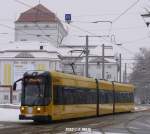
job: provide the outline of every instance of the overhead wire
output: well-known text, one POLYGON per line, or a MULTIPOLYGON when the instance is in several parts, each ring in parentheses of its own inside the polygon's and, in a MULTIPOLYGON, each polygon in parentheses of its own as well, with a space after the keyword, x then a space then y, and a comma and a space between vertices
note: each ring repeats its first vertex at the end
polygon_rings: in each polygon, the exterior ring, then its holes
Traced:
POLYGON ((136 42, 142 41, 146 39, 148 39, 150 38, 146 36, 144 37, 133 40, 122 42, 122 44, 128 44, 136 42))
MULTIPOLYGON (((103 16, 110 15, 116 15, 114 16, 119 15, 120 15, 120 12, 119 11, 117 12, 111 13, 113 12, 109 13, 105 13, 95 14, 84 14, 78 15, 74 15, 74 17, 90 17, 101 16, 105 15, 103 16)), ((131 13, 127 15, 136 15, 140 13, 137 12, 131 12, 131 13)))
MULTIPOLYGON (((95 33, 91 32, 80 27, 72 24, 68 24, 71 26, 83 32, 85 32, 91 35, 93 35, 97 36, 95 33)), ((23 5, 28 7, 32 7, 32 6, 27 4, 23 2, 18 0, 13 0, 23 5)), ((43 11, 39 9, 41 12, 45 12, 43 11)), ((104 40, 106 41, 105 38, 104 40)), ((61 20, 60 19, 60 21, 61 21, 61 20)))
MULTIPOLYGON (((81 28, 78 26, 71 24, 70 23, 71 26, 83 32, 85 32, 91 35, 96 35, 96 34, 82 28, 81 28)), ((23 2, 18 0, 13 0, 25 6, 33 8, 32 7, 32 6, 27 4, 23 2)), ((38 26, 39 30, 42 32, 43 32, 41 28, 38 26)), ((50 38, 55 41, 57 40, 54 40, 51 36, 50 38)), ((41 12, 45 12, 43 11, 39 9, 41 12)), ((104 40, 106 41, 105 38, 104 40)), ((61 20, 60 19, 60 21, 61 21, 61 20)), ((37 23, 37 25, 38 25, 38 24, 37 23)))
MULTIPOLYGON (((146 27, 142 26, 137 26, 133 27, 117 27, 112 29, 116 31, 126 30, 130 31, 131 30, 135 30, 144 29, 146 27)), ((92 31, 107 30, 109 29, 107 28, 108 29, 104 28, 106 29, 102 28, 100 29, 89 29, 92 31)))
POLYGON ((140 0, 138 0, 131 5, 118 16, 111 22, 114 23, 117 21, 124 15, 137 4, 140 0))
MULTIPOLYGON (((120 20, 121 15, 122 16, 132 8, 140 1, 138 0, 134 3, 123 12, 117 17, 112 21, 113 23, 117 21, 119 18, 120 20)), ((91 35, 97 35, 95 33, 91 32, 80 27, 72 24, 68 24, 71 26, 79 30, 87 33, 91 35)), ((15 1, 26 6, 31 7, 33 7, 23 2, 18 0, 13 0, 15 1)), ((124 50, 128 51, 128 52, 133 54, 134 53, 129 50, 121 46, 124 50)), ((133 43, 135 41, 141 40, 139 39, 137 40, 125 42, 123 44, 127 43, 131 43, 132 42, 133 43)), ((109 41, 105 39, 104 38, 102 39, 106 41, 109 42, 109 41)), ((111 26, 111 27, 109 31, 111 31, 112 25, 111 26)), ((39 26, 39 28, 42 33, 42 28, 41 30, 39 26)), ((83 22, 84 23, 89 23, 87 22, 83 22)), ((49 37, 52 39, 54 38, 49 37)), ((82 24, 82 20, 81 22, 82 24)))
MULTIPOLYGON (((139 2, 139 0, 138 0, 126 10, 116 18, 113 20, 113 24, 115 22, 129 10, 139 2)), ((71 24, 71 26, 76 28, 91 35, 97 35, 94 33, 79 27, 75 25, 71 24)), ((23 2, 16 0, 14 0, 24 5, 29 6, 29 5, 23 2)), ((131 43, 132 42, 133 44, 134 41, 138 41, 142 39, 139 39, 137 40, 132 41, 124 42, 124 44, 127 43, 131 43)), ((121 46, 124 50, 128 51, 128 52, 133 54, 134 53, 129 50, 121 46)), ((1 26, 5 26, 5 27, 13 29, 13 28, 8 26, 4 24, 0 24, 1 26)), ((109 30, 109 34, 111 32, 112 28, 112 23, 111 26, 109 30)), ((43 30, 37 25, 40 31, 43 33, 43 30)), ((78 56, 80 57, 84 51, 84 49, 81 54, 78 56)), ((82 23, 89 23, 87 22, 79 22, 82 23)), ((55 41, 54 39, 50 37, 51 39, 55 41)), ((105 38, 104 40, 106 41, 105 38)))
MULTIPOLYGON (((18 3, 23 5, 27 7, 33 8, 33 6, 30 5, 25 3, 26 3, 19 0, 13 0, 18 3)), ((55 39, 49 36, 49 37, 45 38, 42 37, 44 39, 48 41, 50 41, 53 40, 54 42, 57 42, 57 40, 54 39, 55 39), (49 38, 51 38, 49 39, 49 38), (50 40, 50 39, 52 39, 50 40)), ((36 25, 41 32, 40 32, 45 34, 45 32, 43 31, 43 29, 41 29, 41 27, 38 25, 38 23, 36 22, 36 25)), ((43 10, 40 10, 39 8, 38 9, 40 11, 44 13, 46 13, 46 12, 44 12, 43 10)), ((66 44, 63 43, 65 46, 66 44)), ((35 10, 37 10, 36 8, 35 10)))
MULTIPOLYGON (((141 0, 138 0, 131 5, 118 16, 113 20, 112 19, 112 24, 113 24, 117 21, 131 9, 141 0)), ((119 47, 121 47, 128 52, 132 54, 133 54, 133 52, 129 50, 122 46, 119 47)))
MULTIPOLYGON (((18 29, 8 25, 0 23, 0 26, 10 29, 14 31, 14 30, 18 30, 18 29)), ((37 34, 33 34, 23 31, 19 31, 22 33, 28 34, 29 35, 33 35, 37 36, 37 34)))
MULTIPOLYGON (((79 30, 90 34, 91 35, 97 35, 95 33, 91 32, 80 27, 72 24, 68 24, 75 28, 79 30)), ((138 0, 134 3, 128 8, 120 15, 114 20, 117 21, 117 19, 118 19, 128 11, 140 1, 138 0)), ((26 6, 31 7, 33 6, 27 4, 23 2, 18 0, 13 0, 15 1, 26 6)), ((103 39, 106 41, 108 40, 103 39)), ((43 30, 41 29, 40 29, 41 31, 43 30)), ((43 10, 42 12, 44 12, 43 10)), ((125 43, 127 43, 126 41, 125 43)), ((113 22, 114 24, 114 21, 113 22)), ((111 27, 112 27, 112 26, 111 25, 111 27)), ((135 41, 136 41, 136 40, 135 39, 135 41)), ((134 41, 133 40, 133 42, 134 42, 134 41)))

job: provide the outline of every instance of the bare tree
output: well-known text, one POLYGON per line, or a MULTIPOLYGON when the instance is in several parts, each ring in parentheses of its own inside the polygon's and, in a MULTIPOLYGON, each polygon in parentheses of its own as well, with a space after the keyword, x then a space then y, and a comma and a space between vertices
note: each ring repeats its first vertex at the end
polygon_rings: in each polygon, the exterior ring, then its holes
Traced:
POLYGON ((130 76, 130 82, 134 84, 135 84, 136 88, 135 93, 135 97, 136 99, 141 101, 141 103, 150 103, 150 50, 149 50, 145 48, 141 48, 139 53, 135 55, 136 63, 135 65, 134 63, 133 71, 131 75, 130 76))

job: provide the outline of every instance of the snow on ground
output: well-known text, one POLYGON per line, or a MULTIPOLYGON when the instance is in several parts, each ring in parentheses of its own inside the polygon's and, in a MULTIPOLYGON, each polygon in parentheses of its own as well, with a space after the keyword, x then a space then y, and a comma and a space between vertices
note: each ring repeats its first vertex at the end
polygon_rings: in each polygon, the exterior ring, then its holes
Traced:
POLYGON ((142 111, 150 109, 150 106, 135 106, 135 111, 142 111))
POLYGON ((19 109, 15 109, 5 108, 0 108, 0 121, 19 121, 19 113, 20 113, 19 109))
POLYGON ((0 121, 4 121, 8 122, 6 121, 11 122, 32 122, 30 121, 25 120, 23 121, 19 120, 20 109, 19 111, 19 109, 5 108, 0 108, 0 121))

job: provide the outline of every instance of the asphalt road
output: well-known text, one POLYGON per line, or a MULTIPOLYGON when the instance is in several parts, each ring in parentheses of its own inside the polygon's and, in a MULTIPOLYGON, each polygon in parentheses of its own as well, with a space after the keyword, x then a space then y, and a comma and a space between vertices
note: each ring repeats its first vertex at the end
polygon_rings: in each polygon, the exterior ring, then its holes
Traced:
POLYGON ((129 134, 127 133, 136 134, 150 134, 150 111, 142 111, 144 112, 131 113, 127 113, 114 115, 110 115, 99 117, 78 120, 63 122, 47 124, 39 124, 32 122, 20 122, 16 123, 12 122, 0 122, 0 134, 73 134, 122 134, 129 134))

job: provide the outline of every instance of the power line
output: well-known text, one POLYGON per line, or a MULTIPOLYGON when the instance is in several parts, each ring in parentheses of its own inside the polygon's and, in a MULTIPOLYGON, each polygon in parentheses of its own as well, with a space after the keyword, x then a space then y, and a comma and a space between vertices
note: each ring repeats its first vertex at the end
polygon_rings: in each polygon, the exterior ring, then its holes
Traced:
MULTIPOLYGON (((94 33, 84 29, 78 26, 71 24, 68 25, 71 26, 83 32, 89 33, 89 34, 94 36, 98 36, 98 35, 94 33)), ((111 42, 107 40, 105 40, 107 39, 101 38, 100 36, 98 37, 107 42, 111 42)))
MULTIPOLYGON (((8 25, 0 23, 0 26, 13 30, 18 30, 18 29, 8 25)), ((24 33, 29 35, 33 35, 37 36, 37 34, 32 34, 24 31, 20 31, 18 32, 24 33)))
POLYGON ((72 24, 68 24, 71 26, 83 32, 89 33, 91 35, 97 35, 93 33, 78 26, 72 24))
MULTIPOLYGON (((92 17, 97 16, 101 16, 105 15, 103 16, 110 15, 116 15, 114 16, 119 15, 120 15, 120 12, 119 11, 117 12, 111 13, 113 12, 109 13, 105 13, 95 14, 86 14, 78 15, 74 15, 74 17, 90 17, 91 16, 92 17)), ((138 15, 140 13, 136 12, 131 12, 131 13, 127 15, 138 15)))
MULTIPOLYGON (((144 29, 146 27, 140 26, 136 26, 134 27, 120 27, 116 28, 118 27, 114 28, 112 29, 116 31, 125 30, 133 30, 144 29)), ((107 28, 108 29, 104 28, 106 29, 101 28, 99 29, 89 29, 92 31, 107 30, 109 29, 107 28)))
MULTIPOLYGON (((96 36, 94 35, 98 36, 96 34, 82 28, 81 28, 78 26, 71 24, 69 24, 73 27, 79 29, 79 30, 90 34, 91 35, 93 35, 96 36)), ((33 8, 32 7, 32 6, 27 4, 23 2, 18 0, 13 0, 19 3, 24 5, 25 6, 33 8)), ((39 9, 40 11, 44 13, 45 12, 39 9)), ((106 41, 106 40, 105 39, 105 41, 106 41)))
POLYGON ((144 39, 149 39, 149 37, 145 36, 146 37, 139 38, 137 39, 124 42, 121 44, 128 44, 133 43, 139 41, 146 40, 144 39))
MULTIPOLYGON (((123 15, 133 7, 140 1, 138 0, 134 3, 122 13, 115 19, 114 18, 113 24, 115 22, 123 15)), ((95 33, 91 32, 80 27, 72 24, 69 25, 79 30, 90 34, 91 35, 97 36, 95 33)), ((146 38, 144 37, 145 38, 141 38, 136 40, 124 42, 123 44, 130 43, 132 43, 138 41, 142 39, 142 40, 146 38)), ((31 7, 33 7, 25 3, 18 0, 14 0, 17 2, 26 6, 31 7)), ((122 48, 130 53, 134 54, 134 53, 127 49, 121 46, 122 48)), ((38 23, 37 26, 41 32, 41 33, 45 32, 39 27, 38 23)), ((104 40, 108 42, 110 41, 105 40, 107 39, 101 38, 104 40)), ((50 38, 56 42, 56 40, 50 37, 50 38)), ((45 39, 49 41, 51 41, 46 38, 45 39)), ((109 33, 111 29, 112 28, 110 28, 109 33)), ((83 22, 86 23, 88 22, 83 22)))
POLYGON ((125 14, 137 4, 140 0, 138 0, 135 2, 124 11, 111 22, 115 23, 117 20, 121 19, 119 18, 121 17, 125 14))
MULTIPOLYGON (((79 30, 90 34, 91 35, 97 36, 95 33, 91 32, 80 27, 72 24, 68 24, 71 26, 79 30)), ((32 6, 18 0, 13 0, 15 1, 26 6, 31 7, 32 7, 32 6)), ((38 23, 37 25, 39 29, 43 34, 44 31, 39 27, 38 23)), ((127 11, 135 4, 135 2, 132 6, 131 4, 131 7, 129 7, 127 11)), ((107 39, 101 38, 104 40, 108 42, 110 41, 105 40, 107 39)), ((110 33, 112 26, 111 27, 109 30, 109 34, 110 33)), ((55 40, 54 39, 50 37, 52 40, 57 41, 55 40)), ((42 11, 39 9, 42 13, 44 11, 42 11)), ((138 0, 138 1, 139 1, 140 0, 138 0)), ((47 41, 47 38, 46 39, 47 41)))
MULTIPOLYGON (((130 50, 126 48, 121 45, 120 47, 119 45, 119 48, 124 50, 130 54, 135 56, 135 53, 130 50)), ((121 42, 121 44, 122 44, 122 43, 121 42)))
MULTIPOLYGON (((133 43, 139 41, 146 40, 144 39, 149 39, 149 37, 144 37, 137 39, 129 41, 127 41, 120 44, 128 44, 133 43)), ((128 49, 122 46, 118 46, 123 49, 129 53, 133 55, 135 55, 135 53, 128 49)))
MULTIPOLYGON (((137 40, 127 41, 120 44, 126 44, 135 42, 147 39, 149 37, 142 37, 144 38, 135 39, 137 40)), ((94 34, 95 36, 95 34, 86 30, 86 31, 79 27, 74 25, 71 25, 74 27, 82 31, 87 32, 93 35, 94 34)), ((135 53, 128 49, 122 46, 119 47, 123 49, 124 49, 124 50, 133 55, 135 55, 135 53)), ((110 42, 108 41, 107 40, 103 38, 105 41, 110 42)), ((113 44, 114 44, 114 43, 113 42, 113 44)))
MULTIPOLYGON (((32 8, 34 7, 30 5, 18 0, 13 0, 17 2, 18 2, 18 3, 28 7, 32 8)), ((49 38, 45 38, 41 37, 44 39, 48 41, 54 40, 52 41, 57 42, 58 42, 58 41, 51 37, 48 37, 52 40, 47 39, 49 38)), ((36 23, 36 25, 41 32, 41 33, 45 33, 44 34, 46 33, 42 30, 44 29, 41 29, 39 25, 36 23)), ((47 13, 43 11, 43 10, 37 9, 40 11, 44 13, 47 13)), ((67 45, 65 44, 63 43, 63 45, 67 45)), ((36 9, 35 8, 35 10, 36 10, 36 9)))
MULTIPOLYGON (((94 35, 95 37, 96 34, 84 29, 79 27, 75 25, 69 24, 73 27, 74 27, 79 30, 90 34, 90 35, 94 35)), ((32 8, 32 6, 18 0, 13 0, 19 3, 25 5, 23 6, 27 6, 31 8, 32 8)), ((36 24, 40 31, 43 33, 45 31, 41 31, 43 30, 38 26, 40 25, 36 24)), ((57 42, 57 41, 50 37, 51 39, 57 42)), ((44 13, 45 12, 39 9, 40 11, 44 13)), ((106 40, 105 39, 105 41, 106 41, 106 40)))
POLYGON ((125 58, 121 60, 135 60, 144 61, 146 59, 141 59, 131 58, 127 58, 125 59, 125 58))

